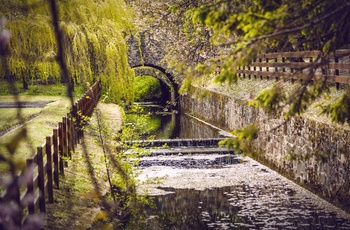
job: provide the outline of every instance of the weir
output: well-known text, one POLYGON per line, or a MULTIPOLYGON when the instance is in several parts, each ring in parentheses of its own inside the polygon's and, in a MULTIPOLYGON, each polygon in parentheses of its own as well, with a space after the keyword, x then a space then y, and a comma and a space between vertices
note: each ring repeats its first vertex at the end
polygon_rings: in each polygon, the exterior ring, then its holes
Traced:
POLYGON ((165 145, 169 147, 218 147, 220 141, 224 140, 224 138, 199 138, 197 139, 170 139, 150 140, 137 140, 129 142, 126 143, 131 144, 136 144, 140 146, 141 147, 161 147, 165 145))
POLYGON ((127 142, 127 144, 132 145, 136 145, 136 146, 144 148, 148 150, 150 156, 169 155, 180 155, 203 154, 234 154, 234 151, 226 148, 227 147, 220 147, 219 142, 225 138, 215 138, 205 139, 200 138, 198 139, 172 139, 150 140, 140 140, 127 142))

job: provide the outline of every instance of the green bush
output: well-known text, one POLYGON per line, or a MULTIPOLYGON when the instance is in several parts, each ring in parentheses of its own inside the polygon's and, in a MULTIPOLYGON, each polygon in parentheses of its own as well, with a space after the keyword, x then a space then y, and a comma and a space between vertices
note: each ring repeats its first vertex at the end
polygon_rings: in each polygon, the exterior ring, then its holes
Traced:
POLYGON ((159 80, 151 76, 137 76, 136 78, 135 76, 134 95, 134 99, 136 102, 145 101, 156 101, 160 99, 162 94, 159 80))

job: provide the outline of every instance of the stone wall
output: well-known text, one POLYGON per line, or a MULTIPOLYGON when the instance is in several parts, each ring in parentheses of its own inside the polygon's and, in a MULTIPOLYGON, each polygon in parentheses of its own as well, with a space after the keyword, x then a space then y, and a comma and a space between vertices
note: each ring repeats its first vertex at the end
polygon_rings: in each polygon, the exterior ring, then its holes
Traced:
POLYGON ((298 183, 324 198, 350 212, 350 162, 349 158, 350 152, 350 129, 347 127, 342 127, 338 125, 318 122, 309 118, 300 116, 294 117, 284 123, 283 118, 269 117, 260 109, 254 107, 248 106, 246 101, 236 99, 227 95, 203 89, 195 88, 197 92, 205 93, 207 96, 202 99, 197 99, 189 95, 183 95, 180 101, 180 106, 183 111, 191 114, 219 127, 228 131, 242 127, 254 122, 258 125, 260 131, 258 137, 253 143, 255 155, 252 157, 266 164, 298 183))
POLYGON ((164 57, 165 43, 153 34, 147 31, 142 31, 139 36, 141 37, 132 36, 127 40, 128 48, 128 61, 130 66, 133 67, 145 65, 162 67, 163 69, 167 69, 166 63, 162 61, 164 57))

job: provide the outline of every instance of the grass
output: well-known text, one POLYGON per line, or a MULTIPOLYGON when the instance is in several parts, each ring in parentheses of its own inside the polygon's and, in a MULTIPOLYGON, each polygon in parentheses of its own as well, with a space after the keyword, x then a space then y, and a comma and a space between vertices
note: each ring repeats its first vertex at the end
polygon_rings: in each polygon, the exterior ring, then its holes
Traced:
MULTIPOLYGON (((20 109, 20 114, 24 119, 34 115, 38 115, 36 118, 31 120, 21 127, 13 130, 5 135, 0 137, 0 151, 5 157, 10 157, 20 164, 24 163, 25 159, 35 154, 36 150, 36 147, 41 146, 44 142, 46 136, 52 135, 53 129, 57 127, 58 122, 62 120, 62 116, 65 116, 69 111, 71 107, 70 100, 66 97, 55 97, 53 102, 49 103, 46 107, 37 109, 20 109), (17 145, 14 154, 11 154, 8 150, 7 146, 11 144, 17 143, 17 145), (25 128, 26 132, 26 136, 20 135, 25 128)), ((11 114, 16 116, 16 109, 10 109, 11 113, 7 113, 0 116, 0 123, 8 123, 8 127, 11 127, 10 124, 16 125, 20 123, 20 120, 11 118, 11 114)), ((31 97, 32 102, 43 97, 31 97)), ((3 165, 0 165, 0 170, 7 170, 7 168, 3 168, 3 165)), ((49 100, 49 97, 45 98, 49 100)))
POLYGON ((54 101, 59 100, 63 98, 65 98, 65 96, 61 96, 39 95, 35 95, 19 94, 18 97, 16 97, 12 95, 0 95, 0 102, 10 102, 23 101, 27 102, 38 101, 54 101))
POLYGON ((42 110, 42 108, 28 108, 19 110, 14 108, 0 108, 0 115, 1 113, 0 122, 0 132, 2 132, 7 130, 20 124, 24 121, 26 121, 39 114, 42 110), (19 115, 21 116, 19 118, 18 114, 19 115))
MULTIPOLYGON (((86 128, 83 142, 78 145, 72 155, 72 159, 68 160, 68 167, 65 168, 65 173, 64 177, 60 177, 60 189, 54 188, 54 203, 46 205, 47 211, 45 225, 43 229, 101 229, 106 226, 111 226, 105 224, 95 217, 106 215, 101 210, 101 201, 97 195, 96 190, 96 183, 99 184, 99 193, 105 197, 108 191, 108 184, 106 180, 106 163, 103 159, 104 155, 100 145, 95 141, 96 135, 92 130, 96 128, 96 121, 92 120, 86 128)), ((39 115, 23 126, 27 131, 25 138, 17 142, 20 138, 22 128, 15 129, 0 138, 0 153, 4 154, 8 157, 12 157, 6 146, 9 143, 18 143, 15 153, 13 157, 16 161, 24 163, 26 158, 34 154, 37 146, 44 144, 45 137, 52 134, 52 130, 62 118, 69 110, 71 106, 68 97, 36 96, 20 95, 20 101, 31 101, 46 100, 53 101, 43 108, 35 109, 20 109, 21 116, 25 119, 29 118, 33 115, 37 114, 39 115)), ((98 107, 107 118, 103 122, 111 122, 107 130, 111 129, 110 134, 113 136, 120 128, 123 115, 121 110, 116 104, 107 104, 99 103, 98 107)), ((1 124, 5 124, 12 120, 12 124, 16 124, 17 109, 11 109, 11 111, 5 115, 0 115, 0 120, 1 124)), ((0 96, 0 101, 16 101, 10 96, 0 96)), ((5 173, 6 168, 0 166, 0 178, 1 176, 1 171, 5 173)))
MULTIPOLYGON (((17 94, 22 95, 34 95, 55 96, 66 96, 66 86, 60 83, 50 84, 33 84, 28 86, 28 90, 24 90, 20 81, 16 81, 11 84, 13 85, 10 85, 7 81, 1 80, 0 81, 0 95, 13 95, 17 94)), ((76 85, 75 88, 75 93, 81 95, 79 94, 83 94, 87 89, 87 86, 83 85, 76 85)))
MULTIPOLYGON (((29 90, 23 90, 20 82, 16 81, 11 85, 4 80, 0 80, 0 102, 32 102, 43 101, 50 102, 43 108, 0 108, 0 132, 6 131, 12 128, 17 127, 4 135, 0 137, 0 154, 10 159, 12 159, 20 165, 24 165, 26 158, 30 157, 35 154, 36 148, 44 143, 46 136, 52 135, 53 129, 57 127, 58 123, 69 111, 72 106, 69 99, 66 95, 66 86, 58 83, 54 84, 49 84, 29 85, 29 90), (22 133, 25 129, 26 133, 22 133)), ((74 97, 80 97, 86 90, 85 86, 81 85, 75 87, 74 97)), ((7 169, 4 164, 0 164, 0 172, 7 169)))
MULTIPOLYGON (((52 204, 47 204, 47 218, 44 229, 104 229, 96 226, 97 216, 102 213, 101 208, 101 201, 97 194, 97 189, 93 182, 95 180, 99 184, 100 192, 104 197, 108 190, 108 185, 105 166, 103 159, 104 154, 100 145, 96 140, 96 120, 94 114, 92 119, 84 132, 84 141, 76 147, 76 151, 72 154, 72 159, 68 161, 68 166, 65 170, 65 176, 60 183, 60 189, 54 189, 55 202, 52 204)), ((115 132, 120 128, 122 115, 118 106, 114 104, 109 104, 99 103, 97 108, 104 112, 104 121, 110 123, 110 128, 115 132)))

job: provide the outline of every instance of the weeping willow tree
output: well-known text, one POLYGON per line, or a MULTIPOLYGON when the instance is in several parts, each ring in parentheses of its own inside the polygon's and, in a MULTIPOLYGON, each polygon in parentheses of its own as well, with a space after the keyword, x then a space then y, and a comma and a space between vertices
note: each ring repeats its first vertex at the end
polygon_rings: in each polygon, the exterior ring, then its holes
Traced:
MULTIPOLYGON (((133 101, 133 93, 132 88, 134 75, 127 61, 127 49, 124 37, 134 29, 131 19, 131 12, 123 0, 108 0, 104 1, 86 0, 66 0, 58 2, 60 27, 63 33, 64 47, 64 57, 71 77, 75 84, 90 84, 99 79, 102 80, 103 88, 108 95, 108 101, 119 103, 123 101, 129 103, 133 101)), ((61 80, 61 71, 55 59, 58 51, 55 34, 52 27, 50 10, 48 1, 42 0, 14 0, 1 2, 0 15, 7 18, 7 29, 12 33, 6 56, 1 56, 0 77, 12 80, 21 80, 32 83, 37 81, 44 82, 57 82, 61 80)))

